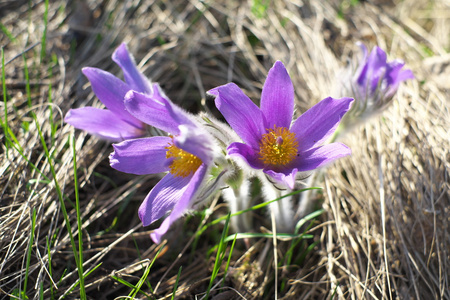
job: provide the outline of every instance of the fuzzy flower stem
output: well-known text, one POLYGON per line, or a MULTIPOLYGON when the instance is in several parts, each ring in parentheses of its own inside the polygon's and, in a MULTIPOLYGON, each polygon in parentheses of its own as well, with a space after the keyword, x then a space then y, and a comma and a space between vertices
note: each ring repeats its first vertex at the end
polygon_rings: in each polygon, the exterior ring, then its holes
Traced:
MULTIPOLYGON (((275 219, 275 223, 277 227, 277 232, 292 232, 295 224, 294 221, 293 207, 292 200, 292 196, 287 196, 277 201, 269 204, 269 209, 273 215, 275 219)), ((263 187, 262 192, 265 201, 267 202, 281 197, 291 192, 290 190, 284 189, 283 190, 279 189, 271 182, 265 176, 260 179, 263 187)))
MULTIPOLYGON (((249 189, 250 187, 250 182, 245 178, 239 186, 230 186, 222 191, 222 195, 227 202, 228 203, 231 214, 234 214, 246 209, 247 209, 251 206, 250 201, 250 193, 249 189)), ((252 224, 252 215, 249 211, 235 216, 230 219, 231 225, 233 229, 237 232, 248 232, 253 229, 252 224)))

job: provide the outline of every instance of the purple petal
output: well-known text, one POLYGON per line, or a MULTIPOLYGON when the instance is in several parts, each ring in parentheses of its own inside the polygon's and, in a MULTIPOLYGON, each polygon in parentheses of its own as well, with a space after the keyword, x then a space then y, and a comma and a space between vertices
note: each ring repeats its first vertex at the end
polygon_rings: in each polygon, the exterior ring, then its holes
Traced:
POLYGON ((122 119, 137 127, 140 126, 141 122, 133 117, 125 110, 124 101, 125 94, 130 90, 130 86, 125 83, 110 73, 96 68, 86 67, 82 69, 83 74, 87 77, 91 84, 92 90, 102 103, 110 110, 122 119))
POLYGON ((386 69, 387 65, 386 60, 387 59, 386 54, 382 49, 378 47, 374 47, 369 56, 367 60, 366 65, 359 77, 357 83, 364 88, 369 87, 371 92, 375 91, 380 81, 384 76, 386 69))
POLYGON ((109 110, 90 107, 82 107, 84 108, 72 109, 70 110, 65 117, 64 121, 78 129, 80 129, 108 140, 119 142, 117 141, 142 137, 145 133, 143 128, 134 126, 127 122, 121 119, 115 114, 109 110))
POLYGON ((312 107, 298 118, 291 127, 291 131, 295 133, 299 144, 299 152, 304 151, 322 144, 336 129, 341 119, 350 108, 353 101, 353 98, 345 98, 337 99, 329 97, 324 99, 312 107))
POLYGON ((142 93, 151 94, 152 90, 151 84, 149 80, 139 71, 136 65, 134 58, 128 51, 126 44, 122 43, 114 52, 112 56, 112 60, 118 64, 121 68, 124 73, 125 80, 132 89, 142 93))
POLYGON ((152 83, 152 87, 151 98, 158 102, 163 103, 166 101, 170 101, 169 99, 162 90, 158 83, 152 83))
POLYGON ((388 98, 394 95, 398 88, 399 84, 403 81, 410 79, 414 79, 414 76, 411 70, 407 69, 405 70, 401 70, 405 63, 401 60, 395 60, 388 64, 386 73, 385 77, 387 85, 386 95, 384 96, 388 98))
POLYGON ((268 174, 270 176, 278 182, 287 186, 291 189, 294 189, 295 183, 295 178, 298 171, 295 167, 294 169, 290 169, 285 173, 280 172, 276 172, 272 170, 264 170, 264 173, 268 174))
POLYGON ((332 143, 317 148, 311 149, 305 152, 301 153, 297 160, 294 163, 294 165, 300 172, 312 170, 326 165, 339 158, 347 156, 351 154, 351 150, 343 144, 339 143, 332 143))
POLYGON ((179 136, 174 137, 174 142, 175 146, 196 156, 201 159, 203 163, 209 165, 213 159, 213 154, 214 152, 212 138, 207 133, 196 127, 191 126, 187 125, 180 125, 179 128, 180 132, 179 136))
POLYGON ((166 154, 167 148, 172 140, 170 137, 158 136, 156 137, 144 138, 124 141, 118 144, 113 144, 114 152, 109 156, 111 167, 122 172, 140 175, 159 173, 169 171, 167 164, 166 154))
POLYGON ((216 96, 215 102, 216 106, 225 118, 229 124, 245 143, 256 149, 259 148, 259 141, 261 137, 266 131, 264 125, 265 121, 262 113, 258 107, 247 97, 237 85, 233 83, 228 83, 230 84, 222 85, 207 92, 210 94, 216 96))
POLYGON ((255 169, 260 169, 264 168, 264 164, 263 163, 259 158, 258 151, 256 151, 251 147, 246 144, 236 142, 231 144, 230 145, 227 149, 229 155, 232 156, 238 156, 242 158, 249 166, 255 169))
POLYGON ((196 193, 202 183, 208 169, 206 165, 202 164, 192 177, 185 191, 179 200, 175 205, 171 213, 163 222, 159 228, 152 232, 150 236, 155 243, 160 243, 162 237, 167 231, 172 223, 173 223, 185 213, 188 209, 192 208, 193 203, 192 203, 195 198, 196 193))
POLYGON ((294 88, 290 77, 282 62, 277 61, 269 72, 262 91, 260 108, 267 122, 265 127, 271 129, 276 125, 278 127, 284 127, 289 128, 292 120, 294 105, 294 88))
POLYGON ((362 53, 362 58, 360 60, 360 64, 364 64, 366 62, 367 58, 368 50, 366 46, 361 42, 357 41, 359 42, 356 42, 356 45, 359 46, 362 53))
POLYGON ((128 111, 135 117, 143 122, 175 135, 179 135, 180 133, 178 126, 182 124, 186 124, 194 126, 193 122, 189 118, 186 112, 172 104, 169 100, 162 98, 157 98, 134 91, 129 91, 125 97, 125 105, 128 111))
POLYGON ((139 208, 138 215, 144 226, 148 226, 165 215, 171 210, 173 209, 176 204, 183 195, 188 187, 191 177, 175 177, 169 173, 162 180, 157 183, 144 200, 139 208))
MULTIPOLYGON (((359 46, 362 53, 362 57, 360 57, 359 62, 357 69, 355 73, 355 77, 352 80, 356 82, 358 82, 359 77, 360 78, 364 78, 360 80, 363 80, 365 77, 366 72, 367 74, 367 58, 368 52, 367 48, 364 44, 360 42, 356 42, 356 45, 359 46)), ((361 87, 365 88, 365 84, 361 87)))

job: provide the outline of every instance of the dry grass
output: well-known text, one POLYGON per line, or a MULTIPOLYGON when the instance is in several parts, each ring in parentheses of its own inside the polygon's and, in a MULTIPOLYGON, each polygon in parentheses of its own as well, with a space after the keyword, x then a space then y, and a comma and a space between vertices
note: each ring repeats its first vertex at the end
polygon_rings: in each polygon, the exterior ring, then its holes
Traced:
MULTIPOLYGON (((378 44, 389 52, 391 58, 402 57, 418 78, 402 86, 392 106, 381 115, 345 136, 343 141, 352 148, 353 155, 336 163, 326 171, 323 204, 326 211, 310 231, 317 243, 301 265, 284 265, 278 269, 278 298, 286 299, 450 299, 450 240, 449 225, 450 115, 448 98, 450 71, 450 5, 444 1, 408 0, 395 4, 388 0, 363 2, 351 6, 352 1, 271 1, 266 11, 259 14, 251 10, 255 1, 68 1, 54 0, 49 5, 47 42, 43 61, 39 59, 43 29, 44 2, 8 1, 0 4, 1 23, 11 35, 0 33, 0 45, 4 48, 7 98, 7 107, 1 104, 1 115, 18 140, 13 148, 1 133, 0 174, 0 298, 13 297, 28 278, 27 296, 39 299, 39 290, 45 299, 65 297, 71 299, 79 297, 78 277, 69 236, 65 226, 50 166, 54 165, 57 181, 62 189, 73 230, 76 235, 75 189, 71 142, 74 129, 61 120, 69 108, 89 105, 100 106, 80 72, 82 66, 94 66, 119 74, 119 68, 110 61, 111 52, 121 42, 126 40, 145 74, 159 82, 173 101, 194 113, 204 108, 218 114, 211 102, 205 99, 205 90, 232 81, 245 88, 253 99, 258 99, 266 73, 275 60, 283 60, 294 82, 299 110, 303 111, 326 96, 331 95, 336 73, 360 39, 370 45, 378 44), (49 163, 30 111, 34 113, 53 158, 49 163), (33 208, 37 212, 28 273, 26 266, 33 208), (30 89, 27 94, 24 58, 30 75, 30 89), (58 127, 52 135, 52 124, 58 127)), ((109 299, 129 295, 130 289, 111 276, 136 284, 161 247, 150 243, 148 228, 141 228, 136 208, 157 179, 151 176, 124 175, 109 168, 107 158, 112 149, 109 145, 81 132, 75 132, 75 142, 82 218, 85 272, 102 265, 84 279, 89 299, 109 299)), ((153 265, 148 279, 155 293, 145 285, 142 290, 158 300, 171 298, 179 267, 183 266, 176 295, 184 299, 199 297, 206 291, 214 261, 206 252, 218 242, 222 227, 216 226, 207 230, 194 248, 192 234, 200 224, 200 215, 196 215, 170 232, 167 244, 153 265)), ((232 257, 230 275, 212 295, 213 299, 272 299, 275 293, 272 240, 254 239, 251 245, 238 243, 232 257)), ((227 210, 220 203, 203 223, 222 214, 227 210)), ((278 261, 283 259, 289 243, 278 241, 278 261)))

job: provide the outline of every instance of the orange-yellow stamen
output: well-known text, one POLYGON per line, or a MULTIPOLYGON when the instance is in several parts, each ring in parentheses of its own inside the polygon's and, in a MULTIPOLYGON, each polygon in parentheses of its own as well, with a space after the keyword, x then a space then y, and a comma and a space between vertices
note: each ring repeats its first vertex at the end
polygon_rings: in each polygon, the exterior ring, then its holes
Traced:
POLYGON ((173 158, 173 162, 169 165, 170 173, 177 177, 186 177, 195 172, 200 166, 202 162, 198 157, 175 146, 172 142, 168 144, 170 145, 164 148, 167 149, 166 155, 166 159, 173 158))
POLYGON ((263 161, 264 164, 271 166, 284 166, 292 162, 297 155, 298 151, 298 142, 295 133, 290 132, 288 128, 274 126, 274 129, 269 129, 267 133, 263 135, 259 145, 260 147, 259 155, 259 159, 263 161))

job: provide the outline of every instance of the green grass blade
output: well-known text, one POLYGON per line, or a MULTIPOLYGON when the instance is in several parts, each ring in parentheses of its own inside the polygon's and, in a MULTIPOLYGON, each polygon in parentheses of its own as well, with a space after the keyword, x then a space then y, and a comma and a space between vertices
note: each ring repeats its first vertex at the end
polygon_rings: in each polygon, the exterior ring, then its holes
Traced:
POLYGON ((48 11, 49 1, 47 0, 45 0, 45 8, 43 18, 44 25, 44 29, 43 34, 41 40, 41 46, 40 61, 41 66, 46 53, 46 39, 47 35, 48 17, 48 11))
POLYGON ((24 62, 24 72, 26 83, 26 89, 27 101, 28 107, 30 107, 32 106, 31 93, 30 83, 29 72, 27 63, 27 59, 24 53, 22 55, 24 62))
POLYGON ((36 219, 36 211, 33 207, 32 218, 31 233, 29 243, 27 254, 26 262, 26 266, 24 282, 23 290, 23 294, 25 297, 25 299, 29 299, 26 295, 27 286, 28 280, 30 263, 31 259, 32 246, 34 242, 35 229, 36 219))
MULTIPOLYGON (((63 296, 59 299, 64 299, 66 295, 72 292, 80 283, 80 279, 78 279, 72 287, 72 288, 66 291, 65 292, 63 296)), ((103 264, 104 263, 100 263, 97 265, 85 274, 83 278, 86 278, 93 272, 103 264)))
POLYGON ((8 124, 8 120, 7 101, 6 84, 6 80, 5 75, 6 77, 5 70, 5 59, 4 50, 5 49, 1 48, 1 52, 2 58, 1 57, 2 63, 2 89, 3 93, 4 111, 4 119, 2 123, 2 125, 5 137, 6 157, 7 159, 8 155, 10 144, 7 138, 7 135, 9 131, 8 124))
POLYGON ((112 275, 109 277, 124 285, 133 289, 137 288, 132 284, 125 280, 114 275, 112 275))
MULTIPOLYGON (((110 278, 111 278, 119 283, 120 283, 132 289, 136 289, 136 286, 129 282, 121 278, 114 275, 111 275, 110 278)), ((139 293, 141 293, 147 297, 150 298, 151 296, 150 294, 143 292, 145 291, 139 290, 139 293)))
MULTIPOLYGON (((80 207, 79 200, 79 196, 77 170, 76 150, 75 145, 75 138, 71 135, 72 149, 73 160, 74 182, 74 188, 75 196, 76 204, 75 202, 77 218, 78 240, 78 253, 79 257, 77 266, 80 274, 83 274, 83 251, 82 230, 82 225, 80 207)), ((80 281, 80 293, 85 293, 84 278, 83 275, 79 277, 80 281)))
POLYGON ((66 267, 63 271, 63 273, 62 273, 60 278, 57 284, 57 286, 60 286, 64 277, 67 273, 68 271, 66 267))
MULTIPOLYGON (((79 277, 82 281, 83 274, 82 269, 82 264, 80 264, 79 257, 77 252, 76 245, 71 229, 70 222, 67 211, 65 206, 63 194, 57 179, 55 168, 53 163, 52 156, 49 151, 44 137, 35 113, 31 111, 31 115, 35 123, 37 131, 43 147, 45 156, 47 159, 53 179, 63 214, 73 251, 79 277)), ((22 56, 24 60, 24 71, 26 83, 26 91, 27 95, 28 105, 30 107, 32 106, 31 99, 31 94, 29 74, 28 70, 27 61, 24 53, 22 56)), ((86 294, 84 289, 84 285, 80 285, 80 299, 85 300, 86 298, 86 294)))
POLYGON ((180 268, 178 272, 176 281, 174 285, 173 292, 171 298, 171 300, 173 300, 175 297, 176 291, 177 289, 180 276, 181 276, 182 266, 180 266, 180 268))
POLYGON ((117 189, 118 187, 116 183, 109 177, 105 175, 101 174, 97 172, 93 172, 93 174, 94 176, 102 179, 106 181, 110 184, 111 184, 114 189, 117 189))
POLYGON ((320 241, 316 241, 312 243, 312 244, 308 246, 306 250, 302 252, 300 256, 297 259, 295 263, 299 265, 303 263, 305 259, 308 254, 309 253, 318 245, 320 241))
POLYGON ((228 213, 225 224, 218 247, 215 261, 212 274, 210 280, 204 299, 208 299, 210 291, 215 280, 220 270, 220 267, 225 256, 227 243, 224 238, 228 235, 229 227, 229 222, 231 217, 231 213, 228 213))
MULTIPOLYGON (((288 267, 290 266, 294 255, 294 251, 299 252, 298 244, 303 241, 300 249, 303 249, 306 244, 304 241, 306 236, 310 236, 305 233, 313 226, 313 222, 311 222, 299 237, 292 240, 289 248, 286 252, 283 260, 279 262, 278 267, 284 266, 288 267)), ((322 208, 306 216, 297 222, 294 233, 297 234, 302 226, 309 220, 312 220, 322 214, 325 211, 322 208)), ((305 257, 312 249, 308 248, 301 252, 300 257, 305 257)), ((284 291, 287 281, 286 277, 282 281, 280 289, 282 291, 284 291)), ((317 243, 313 243, 314 247, 317 243)))
POLYGON ((222 286, 224 285, 225 279, 227 275, 228 270, 230 265, 232 254, 234 249, 235 243, 237 239, 237 235, 236 233, 228 255, 228 258, 226 266, 224 272, 222 286))
POLYGON ((14 37, 6 27, 1 23, 0 24, 0 30, 13 42, 17 41, 16 40, 14 37))
MULTIPOLYGON (((131 237, 133 240, 137 253, 139 260, 142 260, 142 258, 140 250, 136 240, 134 236, 132 234, 131 237)), ((145 281, 145 282, 152 293, 154 291, 148 279, 148 277, 145 281)), ((160 251, 158 251, 154 259, 155 261, 160 251)), ((152 263, 153 265, 153 262, 152 263)))
POLYGON ((9 132, 9 135, 5 135, 10 144, 22 157, 28 164, 46 180, 50 182, 51 180, 38 168, 26 157, 21 146, 20 145, 12 132, 9 132), (10 139, 10 137, 13 137, 13 140, 10 139))
MULTIPOLYGON (((237 233, 236 236, 235 235, 231 235, 225 238, 225 242, 231 241, 235 238, 237 239, 254 238, 273 238, 273 234, 271 233, 237 233)), ((297 238, 310 239, 314 237, 313 235, 295 234, 281 233, 277 233, 276 236, 277 238, 288 239, 293 239, 297 238)))
POLYGON ((40 300, 44 300, 43 292, 44 290, 43 283, 41 280, 39 287, 40 287, 39 290, 39 298, 40 300))
POLYGON ((103 264, 102 262, 100 263, 89 271, 89 273, 88 271, 84 277, 86 278, 87 277, 92 273, 103 264))
MULTIPOLYGON (((291 192, 291 193, 284 195, 276 199, 259 204, 253 206, 247 209, 239 211, 230 215, 232 217, 240 215, 244 213, 245 213, 263 208, 268 205, 275 202, 280 200, 286 197, 292 196, 308 190, 320 189, 322 188, 316 187, 309 187, 311 188, 307 188, 291 192)), ((203 234, 204 231, 211 226, 215 225, 227 219, 228 215, 216 219, 207 224, 204 225, 201 229, 197 231, 196 236, 198 237, 203 234)))
POLYGON ((266 12, 269 6, 270 2, 270 0, 253 0, 252 2, 251 11, 256 18, 260 19, 265 17, 267 13, 268 12, 266 12))
MULTIPOLYGON (((50 103, 49 107, 49 111, 50 115, 49 121, 51 128, 51 145, 53 146, 56 140, 56 137, 57 125, 54 118, 53 104, 52 106, 53 100, 53 90, 52 81, 50 79, 49 83, 48 88, 48 96, 47 98, 49 103, 50 103)), ((53 78, 53 65, 57 65, 57 57, 56 55, 52 55, 52 65, 48 67, 49 79, 53 78)))
MULTIPOLYGON (((204 231, 203 228, 206 230, 207 227, 202 226, 204 220, 209 209, 210 208, 207 208, 200 212, 200 214, 201 218, 199 224, 200 224, 196 232, 200 234, 196 234, 193 242, 191 248, 191 252, 189 262, 192 262, 195 256, 198 244, 199 240, 200 241, 201 233, 205 232, 204 231)), ((186 221, 188 222, 187 218, 186 221)))
MULTIPOLYGON (((48 263, 48 271, 50 276, 53 277, 52 272, 52 265, 51 248, 51 244, 47 235, 46 240, 47 249, 48 263)), ((53 281, 51 277, 50 289, 50 293, 51 297, 52 300, 54 299, 54 296, 53 281)))
POLYGON ((129 297, 134 298, 140 290, 142 286, 146 281, 152 267, 157 258, 164 247, 161 247, 157 252, 155 255, 155 256, 149 265, 146 269, 143 275, 137 284, 134 288, 134 292, 133 290, 129 295, 129 297))
MULTIPOLYGON (((43 135, 35 114, 33 113, 32 115, 36 125, 38 132, 44 151, 44 153, 48 161, 50 169, 53 179, 57 193, 64 219, 71 243, 73 254, 74 252, 74 258, 76 263, 77 269, 79 276, 79 278, 83 278, 82 267, 80 264, 78 253, 75 241, 72 233, 71 228, 69 217, 66 208, 63 195, 57 177, 52 158, 50 154, 43 135)), ((86 294, 84 290, 81 290, 80 286, 80 298, 84 300, 86 299, 86 294)))
POLYGON ((324 209, 320 209, 304 217, 300 220, 297 223, 295 227, 295 231, 293 231, 297 234, 302 226, 308 221, 314 219, 319 216, 326 211, 324 209))
MULTIPOLYGON (((231 217, 243 214, 252 211, 260 209, 270 204, 280 200, 287 197, 295 195, 308 190, 318 189, 322 189, 321 188, 315 187, 310 187, 312 188, 307 188, 296 191, 294 191, 288 194, 282 196, 276 199, 269 201, 256 205, 244 210, 239 211, 235 213, 231 214, 231 217)), ((204 226, 211 226, 219 223, 227 219, 227 215, 214 220, 210 223, 204 226)))

